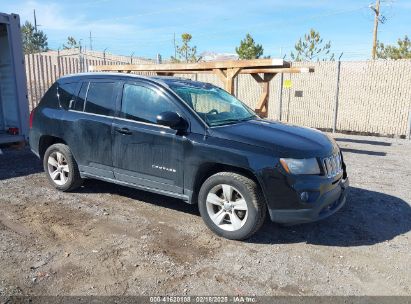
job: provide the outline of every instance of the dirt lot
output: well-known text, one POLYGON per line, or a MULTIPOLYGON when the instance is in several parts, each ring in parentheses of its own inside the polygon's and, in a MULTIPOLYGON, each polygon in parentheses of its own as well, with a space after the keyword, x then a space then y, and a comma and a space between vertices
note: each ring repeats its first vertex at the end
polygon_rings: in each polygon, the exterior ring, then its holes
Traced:
POLYGON ((246 242, 230 241, 216 237, 205 227, 196 208, 173 199, 102 182, 89 180, 82 189, 74 193, 60 193, 49 186, 38 159, 27 150, 4 149, 0 159, 0 296, 27 294, 34 295, 155 295, 159 294, 224 295, 411 295, 411 141, 403 140, 337 135, 336 139, 344 150, 352 187, 347 204, 339 213, 321 222, 290 227, 281 227, 268 221, 257 235, 246 242))

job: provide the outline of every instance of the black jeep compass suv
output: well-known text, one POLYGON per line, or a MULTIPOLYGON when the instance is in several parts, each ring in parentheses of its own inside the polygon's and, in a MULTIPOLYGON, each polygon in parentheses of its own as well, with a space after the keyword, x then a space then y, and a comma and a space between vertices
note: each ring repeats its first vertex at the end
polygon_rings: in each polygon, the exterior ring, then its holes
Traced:
POLYGON ((97 73, 86 73, 62 77, 52 85, 30 116, 30 144, 32 151, 42 159, 45 171, 52 185, 62 191, 70 191, 80 187, 84 178, 95 178, 179 198, 191 204, 198 204, 201 215, 208 227, 217 234, 230 239, 246 239, 260 228, 266 216, 267 210, 272 221, 288 224, 302 223, 322 219, 334 213, 345 204, 348 181, 342 155, 335 141, 317 130, 289 125, 259 118, 252 110, 226 91, 210 84, 172 77, 145 77, 127 74, 97 73))

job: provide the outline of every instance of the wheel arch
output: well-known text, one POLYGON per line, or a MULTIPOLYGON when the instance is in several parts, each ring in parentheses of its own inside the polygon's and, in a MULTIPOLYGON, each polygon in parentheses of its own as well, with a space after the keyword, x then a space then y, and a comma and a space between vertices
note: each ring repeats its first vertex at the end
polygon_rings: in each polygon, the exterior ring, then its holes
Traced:
POLYGON ((203 163, 198 169, 195 175, 193 186, 193 193, 191 198, 190 203, 194 204, 198 204, 198 194, 201 187, 205 180, 211 176, 217 173, 222 172, 231 172, 240 174, 245 176, 255 181, 260 188, 265 199, 265 195, 261 183, 256 174, 252 170, 240 167, 230 165, 221 163, 203 163))
POLYGON ((50 146, 54 144, 59 143, 67 145, 67 143, 62 139, 58 137, 47 135, 42 135, 39 140, 39 148, 38 148, 40 159, 43 159, 44 155, 46 151, 50 146))

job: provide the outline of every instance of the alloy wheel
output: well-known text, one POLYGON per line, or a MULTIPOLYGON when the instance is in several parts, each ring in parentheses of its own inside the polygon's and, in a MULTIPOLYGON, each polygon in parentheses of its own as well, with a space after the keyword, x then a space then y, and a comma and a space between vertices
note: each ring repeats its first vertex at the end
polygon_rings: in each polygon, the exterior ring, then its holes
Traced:
POLYGON ((230 185, 226 184, 219 184, 212 188, 207 195, 206 204, 208 214, 211 220, 220 228, 227 231, 235 231, 240 229, 247 222, 248 211, 247 204, 242 194, 237 189, 230 185))
POLYGON ((68 164, 66 159, 62 153, 60 152, 54 152, 49 155, 48 160, 48 172, 53 182, 60 186, 62 186, 66 184, 68 180, 70 172, 68 164))

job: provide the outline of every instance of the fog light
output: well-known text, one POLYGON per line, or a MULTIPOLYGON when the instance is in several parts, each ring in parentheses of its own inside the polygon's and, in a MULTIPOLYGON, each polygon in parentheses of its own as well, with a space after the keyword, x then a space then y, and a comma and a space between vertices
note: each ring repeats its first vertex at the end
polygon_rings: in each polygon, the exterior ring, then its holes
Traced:
POLYGON ((308 192, 302 192, 300 195, 301 202, 302 201, 307 202, 309 200, 309 196, 308 192))

